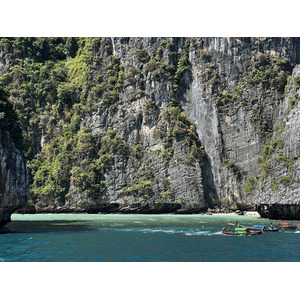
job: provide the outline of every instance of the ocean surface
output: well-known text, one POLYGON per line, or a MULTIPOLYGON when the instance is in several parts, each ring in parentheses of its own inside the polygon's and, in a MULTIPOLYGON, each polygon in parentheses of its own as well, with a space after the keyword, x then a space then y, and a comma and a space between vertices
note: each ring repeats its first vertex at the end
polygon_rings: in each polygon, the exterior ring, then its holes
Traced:
MULTIPOLYGON (((259 236, 226 236, 222 235, 221 229, 236 221, 243 225, 250 226, 256 224, 269 225, 271 221, 254 216, 216 215, 152 215, 84 214, 49 214, 23 215, 13 214, 12 222, 7 225, 12 233, 0 235, 0 262, 157 262, 300 262, 300 229, 276 232, 265 232, 259 236)), ((280 222, 272 220, 274 225, 280 222)), ((290 221, 297 225, 299 221, 290 221)))

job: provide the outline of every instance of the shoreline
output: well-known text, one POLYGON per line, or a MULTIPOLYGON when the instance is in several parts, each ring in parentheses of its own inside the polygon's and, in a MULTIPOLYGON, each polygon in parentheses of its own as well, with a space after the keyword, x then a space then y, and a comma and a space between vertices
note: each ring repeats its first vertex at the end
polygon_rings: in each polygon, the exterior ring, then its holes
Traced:
POLYGON ((260 217, 259 213, 255 211, 251 211, 247 212, 244 211, 242 214, 237 212, 228 212, 224 213, 220 212, 216 212, 196 213, 185 214, 167 213, 159 213, 147 214, 137 213, 135 214, 131 213, 125 214, 127 213, 95 213, 93 214, 85 212, 67 212, 69 213, 63 212, 57 212, 59 213, 53 212, 55 213, 49 212, 29 213, 21 213, 15 212, 11 215, 159 215, 186 215, 184 216, 193 215, 199 215, 207 216, 211 215, 213 216, 217 215, 224 216, 255 216, 260 217))
POLYGON ((202 215, 224 215, 224 216, 228 215, 239 216, 255 216, 260 217, 259 213, 254 211, 251 211, 247 212, 243 212, 243 214, 238 213, 234 212, 226 213, 208 213, 210 214, 205 213, 202 215))

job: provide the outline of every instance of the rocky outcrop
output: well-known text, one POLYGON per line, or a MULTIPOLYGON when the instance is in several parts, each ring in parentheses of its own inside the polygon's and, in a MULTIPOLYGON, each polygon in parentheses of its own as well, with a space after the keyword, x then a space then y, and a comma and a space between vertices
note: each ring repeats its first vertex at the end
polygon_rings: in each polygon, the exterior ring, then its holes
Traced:
MULTIPOLYGON (((45 89, 36 94, 40 114, 35 114, 31 129, 34 153, 42 152, 31 163, 33 180, 29 211, 34 212, 59 212, 182 213, 196 213, 214 209, 219 211, 238 210, 258 210, 262 216, 293 218, 300 218, 297 207, 299 190, 299 88, 300 38, 152 38, 108 38, 80 40, 77 56, 62 63, 69 68, 68 75, 63 75, 66 70, 58 66, 53 67, 57 73, 53 84, 46 63, 38 78, 45 78, 46 88, 56 87, 57 91, 46 93, 45 89)), ((10 70, 8 64, 15 58, 1 52, 2 70, 10 70)), ((7 82, 17 74, 14 69, 9 76, 3 77, 7 82)), ((35 64, 35 76, 40 66, 35 64)), ((44 82, 38 82, 34 87, 42 86, 44 82)))
POLYGON ((300 127, 300 116, 299 97, 300 87, 299 83, 300 73, 300 66, 298 65, 294 70, 289 82, 290 91, 286 94, 280 110, 280 116, 275 126, 275 131, 270 142, 265 146, 260 163, 264 176, 259 184, 255 195, 257 200, 256 205, 257 209, 261 216, 271 218, 300 219, 300 197, 300 127))
MULTIPOLYGON (((181 99, 184 109, 195 124, 198 135, 205 148, 209 158, 214 185, 217 192, 217 203, 221 206, 244 210, 253 209, 257 203, 265 202, 265 196, 256 194, 253 197, 253 192, 257 187, 249 188, 249 182, 254 177, 256 183, 260 186, 261 170, 258 161, 263 151, 265 144, 273 133, 274 129, 283 112, 282 106, 286 103, 284 87, 289 84, 286 80, 293 70, 292 64, 299 60, 299 40, 295 39, 265 38, 261 39, 253 38, 206 38, 194 41, 194 50, 190 54, 192 76, 186 78, 185 83, 188 87, 185 93, 181 99)), ((291 138, 297 143, 299 139, 297 135, 292 134, 291 138)))
POLYGON ((27 198, 29 195, 29 186, 27 169, 20 151, 16 148, 8 132, 6 131, 0 130, 0 226, 1 232, 6 233, 7 231, 3 226, 9 222, 12 213, 19 208, 26 205, 27 198))

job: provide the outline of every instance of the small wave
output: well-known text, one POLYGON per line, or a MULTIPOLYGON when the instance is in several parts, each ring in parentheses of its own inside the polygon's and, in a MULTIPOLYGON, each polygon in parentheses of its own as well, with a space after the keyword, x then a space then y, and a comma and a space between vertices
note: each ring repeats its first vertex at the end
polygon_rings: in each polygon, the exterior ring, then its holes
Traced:
POLYGON ((168 229, 170 230, 162 229, 147 229, 143 230, 143 232, 148 233, 152 233, 161 232, 171 234, 179 233, 183 233, 185 231, 180 230, 168 229))
MULTIPOLYGON (((138 231, 145 233, 143 234, 156 233, 175 234, 183 234, 189 236, 195 236, 200 235, 209 236, 218 235, 222 235, 222 231, 213 232, 206 230, 189 230, 169 229, 154 229, 149 228, 145 229, 133 228, 120 228, 119 231, 127 231, 125 232, 138 231)), ((106 228, 106 230, 115 230, 111 228, 110 228, 106 228)))
POLYGON ((186 232, 185 235, 208 235, 211 233, 208 231, 196 231, 192 232, 186 232))
POLYGON ((300 232, 300 230, 294 230, 296 231, 292 230, 285 230, 281 232, 284 232, 284 234, 296 234, 294 233, 299 234, 300 232))
POLYGON ((5 260, 4 259, 0 257, 0 262, 4 262, 5 260))
POLYGON ((223 234, 222 231, 217 231, 219 232, 215 232, 210 235, 222 235, 223 234))
POLYGON ((217 235, 221 235, 222 233, 222 231, 217 232, 203 231, 195 231, 193 232, 186 232, 185 235, 203 235, 208 236, 217 235))
POLYGON ((222 233, 222 231, 214 232, 199 230, 193 231, 189 231, 170 229, 146 229, 142 231, 145 233, 157 233, 157 232, 169 234, 183 234, 188 236, 203 235, 207 236, 216 235, 221 235, 222 233))

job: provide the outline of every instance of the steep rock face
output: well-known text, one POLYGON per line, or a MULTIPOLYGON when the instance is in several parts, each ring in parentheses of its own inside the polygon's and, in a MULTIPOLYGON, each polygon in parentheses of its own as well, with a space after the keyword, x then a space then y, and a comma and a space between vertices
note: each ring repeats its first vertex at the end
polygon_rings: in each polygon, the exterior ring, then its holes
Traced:
POLYGON ((27 199, 29 195, 29 186, 27 170, 22 156, 19 150, 14 145, 8 132, 0 130, 0 227, 11 221, 10 220, 11 214, 20 207, 25 206, 27 199))
POLYGON ((188 87, 182 98, 183 107, 192 121, 196 124, 197 132, 207 152, 210 162, 214 185, 216 189, 219 203, 242 209, 252 209, 256 203, 263 200, 259 198, 253 198, 251 194, 244 190, 248 177, 260 177, 260 171, 257 161, 271 132, 281 113, 281 104, 284 100, 284 94, 285 78, 291 73, 292 67, 289 62, 299 61, 299 41, 295 39, 282 39, 278 38, 270 39, 242 38, 206 38, 194 42, 195 50, 190 52, 191 68, 191 76, 186 78, 185 83, 188 87), (267 74, 273 72, 273 78, 267 74), (287 61, 280 61, 284 56, 287 61), (283 81, 279 81, 281 74, 283 81))
POLYGON ((300 213, 299 205, 300 185, 300 128, 299 90, 300 67, 298 64, 293 72, 290 82, 290 90, 287 94, 281 106, 281 114, 275 127, 275 133, 273 134, 271 142, 266 145, 261 160, 261 165, 265 174, 264 179, 260 184, 256 192, 257 202, 257 208, 261 216, 271 218, 300 219, 300 213))
MULTIPOLYGON (((23 83, 19 68, 9 68, 14 58, 1 51, 1 73, 11 72, 1 78, 13 91, 11 99, 20 111, 18 97, 28 96, 36 106, 25 109, 35 116, 23 129, 30 132, 35 154, 41 152, 29 163, 33 179, 30 208, 38 212, 84 211, 93 212, 159 213, 167 212, 188 213, 205 211, 209 208, 228 210, 245 210, 257 208, 262 214, 267 212, 262 208, 282 204, 288 198, 294 208, 283 208, 283 211, 296 210, 298 182, 297 145, 299 141, 297 112, 298 108, 298 64, 300 60, 300 38, 152 38, 109 38, 80 40, 77 54, 53 66, 49 63, 33 64, 32 81, 37 80, 36 86, 46 86, 32 97, 29 92, 18 96, 12 79, 16 78, 23 83), (41 83, 35 77, 44 79, 41 83), (279 162, 287 165, 281 168, 279 162), (273 151, 268 147, 271 142, 273 151)), ((32 75, 27 62, 25 71, 32 75)))
MULTIPOLYGON (((292 67, 290 63, 299 60, 299 41, 295 39, 217 38, 191 39, 188 54, 190 64, 178 82, 178 88, 174 90, 174 78, 160 75, 154 76, 155 70, 146 71, 147 64, 142 62, 134 54, 142 48, 150 56, 159 51, 163 38, 142 38, 124 39, 112 38, 111 43, 114 55, 120 58, 125 68, 133 67, 139 69, 144 79, 144 89, 145 97, 138 97, 138 101, 127 102, 138 89, 137 84, 130 84, 122 90, 123 112, 116 124, 113 118, 103 120, 104 109, 99 112, 99 117, 102 121, 88 124, 93 132, 98 131, 102 124, 104 130, 108 123, 110 128, 117 128, 118 134, 134 145, 139 139, 143 141, 142 148, 146 152, 150 149, 164 149, 161 143, 149 142, 153 137, 152 132, 159 127, 160 113, 153 114, 151 118, 141 109, 149 98, 162 110, 167 108, 171 99, 176 98, 183 110, 195 126, 199 139, 199 144, 203 145, 207 154, 205 162, 197 173, 192 174, 194 191, 196 186, 201 192, 196 193, 196 198, 202 198, 207 203, 203 207, 215 205, 232 209, 253 209, 259 199, 255 199, 243 190, 249 176, 260 177, 260 171, 257 161, 272 130, 281 113, 281 105, 284 100, 284 90, 287 76, 291 73, 292 67), (135 125, 128 127, 128 116, 130 112, 135 125), (120 127, 119 119, 124 127, 120 127)), ((156 159, 149 167, 156 169, 155 178, 162 180, 173 173, 181 174, 172 165, 166 174, 163 160, 156 159)), ((186 179, 181 182, 169 176, 172 189, 183 190, 186 197, 184 203, 193 202, 193 196, 186 193, 193 189, 186 179)), ((116 192, 121 189, 114 186, 112 179, 107 175, 110 191, 109 200, 123 199, 124 194, 116 192)), ((180 63, 170 55, 169 49, 162 49, 160 54, 161 60, 168 64, 180 63)), ((172 39, 174 50, 183 52, 187 39, 172 39)), ((119 186, 129 186, 128 180, 118 179, 119 186)), ((137 170, 131 169, 128 174, 136 174, 137 170)), ((173 198, 182 201, 178 193, 173 198)), ((150 158, 144 154, 143 162, 150 158)), ((158 194, 154 194, 152 199, 157 199, 158 194)), ((189 150, 182 151, 186 156, 189 150)), ((137 164, 134 159, 131 164, 137 164)))
MULTIPOLYGON (((211 199, 204 194, 206 182, 202 175, 203 169, 207 164, 207 157, 193 125, 178 105, 169 105, 175 97, 172 78, 174 72, 173 68, 177 61, 176 55, 172 57, 170 49, 161 47, 156 59, 150 59, 150 53, 156 52, 164 39, 140 38, 125 39, 114 38, 105 40, 105 46, 101 46, 94 52, 94 64, 91 72, 94 78, 102 76, 102 84, 113 80, 112 76, 107 78, 107 74, 117 73, 123 88, 96 93, 91 95, 94 99, 92 112, 81 116, 80 128, 86 135, 77 141, 76 159, 71 160, 71 168, 66 171, 71 174, 67 195, 59 202, 49 193, 43 199, 39 193, 39 200, 34 204, 36 212, 77 212, 86 211, 91 213, 104 212, 145 213, 190 213, 204 211, 212 205, 211 199), (95 149, 87 148, 81 152, 80 146, 86 137, 93 140, 95 149), (85 177, 89 181, 94 180, 90 176, 98 177, 88 193, 85 187, 90 186, 90 182, 83 182, 85 177), (96 168, 90 172, 92 164, 96 168)), ((174 51, 183 46, 184 40, 175 39, 174 51)))

